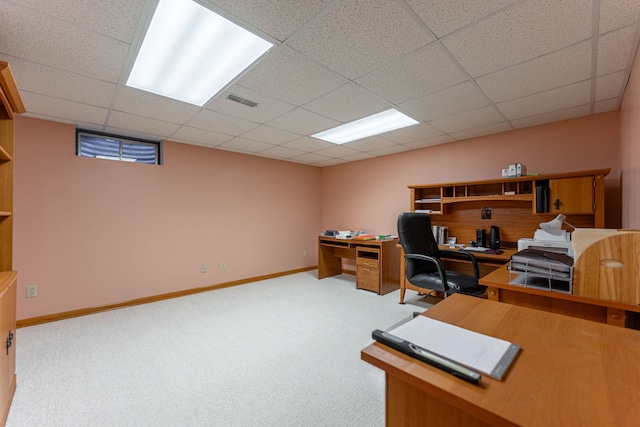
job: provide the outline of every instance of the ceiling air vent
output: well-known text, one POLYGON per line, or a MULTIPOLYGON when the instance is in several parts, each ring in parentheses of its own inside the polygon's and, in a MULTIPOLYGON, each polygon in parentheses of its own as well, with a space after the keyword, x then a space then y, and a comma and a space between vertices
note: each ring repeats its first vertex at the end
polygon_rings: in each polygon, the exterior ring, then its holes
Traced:
POLYGON ((250 107, 254 107, 258 105, 257 103, 243 98, 233 94, 228 94, 227 99, 237 102, 242 103, 240 104, 246 105, 250 107))

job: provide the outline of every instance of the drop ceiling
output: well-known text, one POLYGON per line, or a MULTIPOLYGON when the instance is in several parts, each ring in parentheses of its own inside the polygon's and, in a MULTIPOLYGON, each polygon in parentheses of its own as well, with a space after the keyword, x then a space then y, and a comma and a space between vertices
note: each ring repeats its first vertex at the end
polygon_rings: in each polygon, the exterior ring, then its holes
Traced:
POLYGON ((168 140, 322 167, 396 153, 583 116, 618 110, 639 40, 640 0, 482 0, 204 0, 203 4, 276 43, 268 55, 201 108, 124 86, 127 77, 157 0, 0 0, 0 60, 9 61, 29 117, 73 124, 79 128, 153 140, 168 140), (419 121, 418 125, 338 146, 309 136, 313 134, 393 107, 419 121), (254 108, 227 98, 230 94, 258 104, 254 108))

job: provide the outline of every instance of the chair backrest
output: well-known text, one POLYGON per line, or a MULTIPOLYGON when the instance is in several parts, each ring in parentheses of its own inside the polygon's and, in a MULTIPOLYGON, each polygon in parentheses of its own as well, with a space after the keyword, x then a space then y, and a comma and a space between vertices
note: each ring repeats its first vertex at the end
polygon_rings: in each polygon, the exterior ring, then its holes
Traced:
MULTIPOLYGON (((399 215, 397 222, 398 235, 405 254, 418 254, 439 257, 439 249, 432 232, 430 216, 426 213, 404 212, 399 215)), ((418 273, 414 264, 410 259, 406 264, 406 271, 408 277, 418 273)), ((426 270, 421 272, 427 272, 436 271, 435 265, 426 263, 420 263, 420 270, 426 270)))
POLYGON ((399 215, 397 224, 399 240, 404 249, 405 253, 409 253, 434 256, 438 255, 438 246, 432 232, 430 216, 426 213, 404 212, 399 215))

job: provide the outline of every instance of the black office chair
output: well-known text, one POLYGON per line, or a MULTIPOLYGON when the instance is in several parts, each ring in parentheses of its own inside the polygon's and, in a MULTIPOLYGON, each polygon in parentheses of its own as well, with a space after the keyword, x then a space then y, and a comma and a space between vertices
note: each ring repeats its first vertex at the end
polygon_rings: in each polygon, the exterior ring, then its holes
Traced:
POLYGON ((483 295, 487 287, 478 284, 479 273, 477 260, 471 253, 462 251, 440 250, 432 233, 430 216, 424 213, 404 212, 399 215, 397 224, 399 239, 405 254, 405 272, 407 281, 416 287, 443 292, 445 296, 455 293, 460 293, 473 296, 483 295), (444 269, 441 258, 464 260, 472 263, 475 277, 470 275, 444 269))

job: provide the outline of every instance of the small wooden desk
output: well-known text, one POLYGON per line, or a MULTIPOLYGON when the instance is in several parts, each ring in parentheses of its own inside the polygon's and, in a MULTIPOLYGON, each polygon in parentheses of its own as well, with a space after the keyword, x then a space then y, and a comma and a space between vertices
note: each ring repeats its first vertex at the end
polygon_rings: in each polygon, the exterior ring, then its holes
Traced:
MULTIPOLYGON (((518 251, 515 249, 507 248, 503 249, 503 254, 492 254, 481 252, 472 252, 478 262, 480 277, 488 274, 498 268, 509 262, 511 255, 518 251)), ((404 304, 405 291, 408 289, 423 293, 429 290, 420 288, 409 283, 405 274, 405 266, 404 251, 399 243, 400 253, 400 304, 404 304)), ((466 261, 452 260, 445 261, 450 264, 447 268, 453 269, 457 271, 461 271, 473 275, 473 271, 470 262, 466 261)), ((447 246, 442 246, 441 249, 451 249, 447 246)))
POLYGON ((640 312, 640 306, 611 300, 597 299, 570 294, 514 285, 509 284, 509 272, 506 265, 479 279, 481 284, 487 286, 488 299, 575 317, 625 327, 626 311, 640 312))
POLYGON ((342 274, 342 258, 356 260, 356 287, 375 292, 381 295, 386 294, 399 288, 399 249, 396 247, 398 240, 367 240, 345 239, 323 236, 319 236, 318 243, 318 279, 342 274))
POLYGON ((502 382, 483 375, 481 386, 472 385, 383 345, 375 342, 361 351, 361 359, 385 371, 386 381, 386 426, 528 426, 636 426, 640 417, 640 332, 542 311, 457 294, 449 297, 428 310, 423 315, 521 345, 521 351, 502 382))

